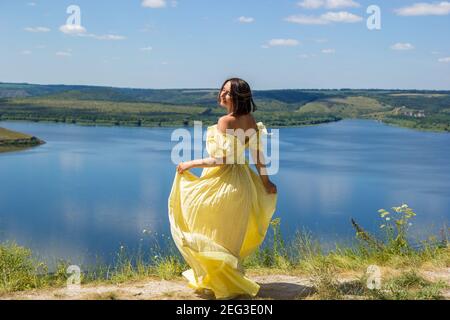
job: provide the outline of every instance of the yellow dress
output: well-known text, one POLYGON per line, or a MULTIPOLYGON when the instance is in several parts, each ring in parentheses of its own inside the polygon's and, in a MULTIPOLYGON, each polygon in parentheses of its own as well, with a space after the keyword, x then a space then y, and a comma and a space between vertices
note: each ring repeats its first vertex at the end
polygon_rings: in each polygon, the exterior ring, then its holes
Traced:
MULTIPOLYGON (((211 289, 217 299, 227 299, 242 294, 254 296, 258 293, 260 286, 245 276, 245 272, 241 264, 242 259, 254 252, 264 240, 268 227, 276 208, 277 194, 268 194, 259 176, 250 166, 246 158, 243 164, 227 164, 216 167, 204 168, 200 177, 186 170, 182 175, 176 172, 168 203, 169 220, 173 239, 178 249, 191 268, 182 273, 192 289, 211 289)), ((268 134, 265 126, 260 121, 257 125, 259 134, 254 134, 244 146, 237 136, 219 132, 216 124, 207 128, 206 147, 210 156, 220 157, 224 154, 228 157, 245 156, 245 148, 262 148, 261 134, 268 134)))

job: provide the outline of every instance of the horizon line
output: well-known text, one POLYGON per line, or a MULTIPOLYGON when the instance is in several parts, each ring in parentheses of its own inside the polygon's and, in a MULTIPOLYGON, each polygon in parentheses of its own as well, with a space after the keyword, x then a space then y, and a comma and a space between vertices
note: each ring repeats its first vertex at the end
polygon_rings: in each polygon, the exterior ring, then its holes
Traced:
MULTIPOLYGON (((106 88, 123 89, 148 90, 193 90, 197 91, 202 90, 219 90, 219 88, 212 88, 202 87, 194 88, 190 87, 164 88, 149 88, 139 87, 119 86, 105 85, 83 84, 50 83, 42 83, 20 82, 8 82, 0 81, 0 84, 28 85, 53 86, 67 86, 90 87, 106 88)), ((336 88, 308 88, 290 88, 252 89, 252 91, 267 91, 290 90, 322 90, 326 91, 361 90, 374 90, 380 91, 384 90, 389 91, 439 91, 450 92, 450 89, 428 89, 406 88, 350 88, 346 87, 336 88)))

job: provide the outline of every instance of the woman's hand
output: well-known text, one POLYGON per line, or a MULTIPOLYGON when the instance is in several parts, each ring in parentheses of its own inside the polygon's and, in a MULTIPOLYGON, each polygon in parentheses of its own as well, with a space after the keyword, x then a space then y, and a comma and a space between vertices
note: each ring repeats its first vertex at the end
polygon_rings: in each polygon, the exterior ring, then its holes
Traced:
POLYGON ((269 180, 264 183, 265 190, 266 188, 267 193, 271 194, 275 194, 277 193, 277 189, 276 185, 269 180))
POLYGON ((192 166, 190 162, 182 162, 180 163, 179 163, 176 169, 178 173, 183 174, 183 172, 192 168, 192 166))

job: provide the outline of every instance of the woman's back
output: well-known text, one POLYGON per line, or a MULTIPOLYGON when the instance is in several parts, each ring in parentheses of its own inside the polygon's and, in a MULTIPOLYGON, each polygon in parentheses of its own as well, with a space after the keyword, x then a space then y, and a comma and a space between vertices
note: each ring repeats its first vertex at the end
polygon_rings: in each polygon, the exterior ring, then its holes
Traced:
MULTIPOLYGON (((220 131, 225 132, 226 129, 237 130, 241 129, 247 133, 252 131, 249 129, 257 130, 257 125, 255 120, 252 114, 248 114, 236 116, 229 114, 222 117, 219 121, 218 126, 220 131)), ((246 140, 241 142, 244 144, 248 143, 250 136, 245 137, 246 140)), ((237 136, 236 132, 232 133, 237 136)))
POLYGON ((232 120, 231 124, 233 125, 233 129, 242 129, 245 131, 252 128, 256 130, 257 126, 256 127, 256 122, 252 114, 246 114, 248 115, 235 116, 231 116, 233 120, 232 120))

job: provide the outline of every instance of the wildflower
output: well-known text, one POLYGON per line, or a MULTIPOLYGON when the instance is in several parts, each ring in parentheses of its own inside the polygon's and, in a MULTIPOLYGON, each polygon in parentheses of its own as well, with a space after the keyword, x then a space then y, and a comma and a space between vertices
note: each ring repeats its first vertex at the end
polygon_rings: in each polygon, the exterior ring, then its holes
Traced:
POLYGON ((387 215, 391 214, 390 213, 386 211, 382 212, 380 216, 383 218, 387 215))
POLYGON ((386 221, 390 221, 392 219, 390 217, 386 217, 386 221))
POLYGON ((147 231, 146 229, 142 229, 144 230, 142 231, 144 234, 148 232, 147 231))
POLYGON ((280 224, 280 220, 281 220, 280 218, 276 218, 271 221, 270 222, 270 223, 272 226, 276 226, 280 224))

